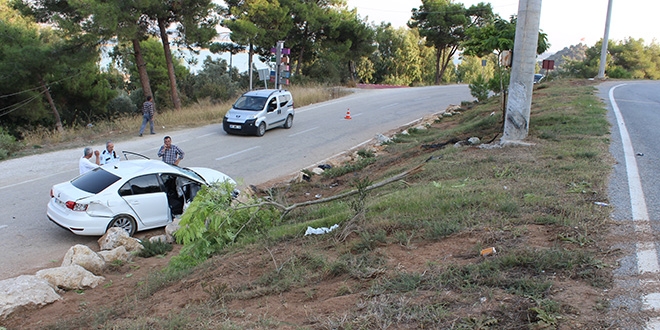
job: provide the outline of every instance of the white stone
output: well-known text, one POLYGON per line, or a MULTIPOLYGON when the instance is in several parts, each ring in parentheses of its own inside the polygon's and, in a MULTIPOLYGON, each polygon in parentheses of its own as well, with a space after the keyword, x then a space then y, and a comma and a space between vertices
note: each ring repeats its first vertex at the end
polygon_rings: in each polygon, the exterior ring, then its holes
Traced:
POLYGON ((161 242, 165 243, 169 243, 167 240, 167 235, 163 235, 165 234, 161 235, 155 236, 149 238, 149 240, 151 243, 155 243, 160 241, 161 242))
POLYGON ((97 241, 101 250, 111 250, 115 248, 120 246, 124 246, 127 251, 131 252, 135 251, 139 251, 144 248, 137 239, 130 237, 126 231, 120 228, 116 227, 112 227, 97 241))
POLYGON ((65 255, 61 266, 64 267, 74 265, 79 265, 96 275, 101 275, 106 267, 105 260, 89 247, 81 244, 77 244, 70 248, 65 255))
POLYGON ((476 145, 480 144, 480 139, 477 137, 472 137, 468 139, 468 143, 471 145, 476 145))
POLYGON ((97 286, 105 280, 105 277, 95 275, 81 266, 77 265, 72 265, 70 266, 53 268, 40 270, 36 274, 36 276, 45 280, 53 286, 59 288, 66 290, 76 290, 88 288, 93 288, 97 286))
POLYGON ((106 264, 111 263, 115 261, 128 262, 132 260, 133 255, 127 251, 124 246, 120 246, 116 248, 111 250, 104 250, 97 253, 105 260, 106 264))
POLYGON ((21 275, 21 276, 0 281, 0 317, 6 317, 17 309, 39 307, 61 299, 60 295, 56 292, 54 287, 50 285, 48 281, 33 275, 21 275))

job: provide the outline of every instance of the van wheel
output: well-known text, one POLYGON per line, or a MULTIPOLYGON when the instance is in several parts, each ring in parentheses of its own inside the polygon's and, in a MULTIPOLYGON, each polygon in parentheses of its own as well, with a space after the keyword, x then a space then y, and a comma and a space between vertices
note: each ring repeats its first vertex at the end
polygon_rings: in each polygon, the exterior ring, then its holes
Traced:
POLYGON ((135 221, 131 216, 127 215, 119 215, 114 218, 112 222, 108 225, 108 229, 112 227, 118 227, 124 229, 131 237, 136 232, 137 226, 135 221))
POLYGON ((256 135, 261 137, 262 136, 265 134, 266 130, 266 125, 263 121, 258 127, 256 134, 256 135))
POLYGON ((286 120, 283 126, 286 129, 288 129, 292 127, 293 120, 293 116, 292 115, 288 115, 286 120))

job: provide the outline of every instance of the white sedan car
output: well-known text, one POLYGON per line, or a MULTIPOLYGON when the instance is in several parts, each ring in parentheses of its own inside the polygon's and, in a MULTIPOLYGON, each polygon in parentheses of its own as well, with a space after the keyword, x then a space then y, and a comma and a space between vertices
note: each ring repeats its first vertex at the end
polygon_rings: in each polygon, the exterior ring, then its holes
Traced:
MULTIPOLYGON (((193 199, 203 185, 227 181, 235 187, 237 183, 225 174, 209 168, 184 168, 167 164, 159 160, 128 160, 102 166, 81 175, 69 181, 54 185, 50 191, 51 198, 47 208, 47 215, 50 220, 62 227, 78 235, 101 236, 111 227, 121 227, 131 235, 136 232, 165 226, 172 221, 174 215, 182 214, 185 208, 193 199)), ((232 198, 238 193, 235 189, 232 198)))

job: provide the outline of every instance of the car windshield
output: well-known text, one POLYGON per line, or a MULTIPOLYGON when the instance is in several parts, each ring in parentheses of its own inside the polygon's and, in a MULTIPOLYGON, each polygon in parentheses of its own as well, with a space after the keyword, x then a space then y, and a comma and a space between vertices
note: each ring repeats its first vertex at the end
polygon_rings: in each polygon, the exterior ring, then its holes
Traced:
POLYGON ((105 189, 120 179, 120 177, 108 172, 102 168, 99 167, 82 175, 78 177, 71 181, 71 184, 77 188, 82 190, 93 194, 97 194, 105 189))
POLYGON ((248 96, 243 95, 234 103, 233 108, 239 110, 259 111, 263 109, 265 104, 268 99, 264 97, 248 96))
POLYGON ((180 167, 172 165, 172 167, 176 169, 178 171, 188 176, 196 179, 200 182, 206 182, 204 178, 194 171, 188 168, 182 167, 180 167))

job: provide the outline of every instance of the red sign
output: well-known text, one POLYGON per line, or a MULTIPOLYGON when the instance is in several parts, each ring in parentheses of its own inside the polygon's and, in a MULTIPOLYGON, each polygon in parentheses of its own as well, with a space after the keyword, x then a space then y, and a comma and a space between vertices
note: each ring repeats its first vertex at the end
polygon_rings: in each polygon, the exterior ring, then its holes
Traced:
POLYGON ((542 68, 546 70, 553 70, 554 68, 554 60, 543 60, 542 64, 542 68))

